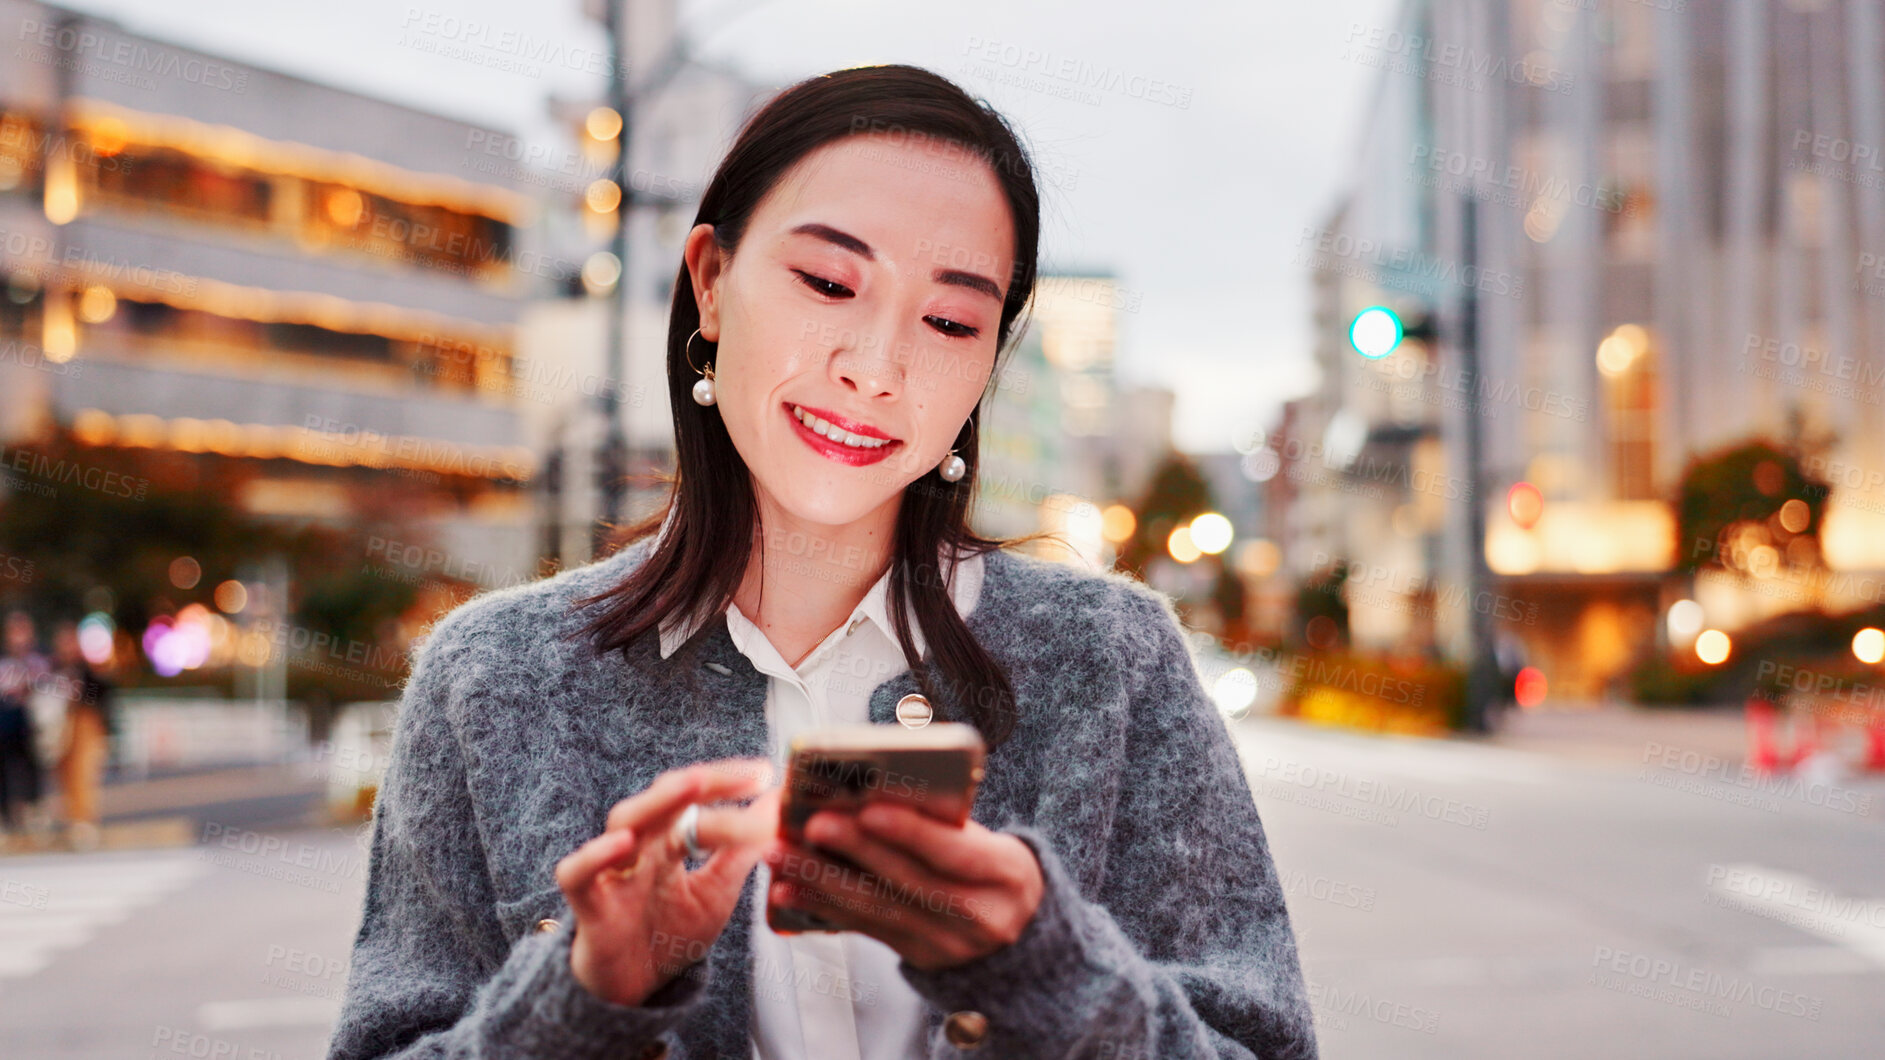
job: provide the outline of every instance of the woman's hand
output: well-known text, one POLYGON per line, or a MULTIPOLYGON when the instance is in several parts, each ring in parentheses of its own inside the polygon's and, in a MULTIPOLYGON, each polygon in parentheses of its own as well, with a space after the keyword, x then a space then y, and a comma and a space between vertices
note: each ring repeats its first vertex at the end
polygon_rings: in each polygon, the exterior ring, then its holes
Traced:
POLYGON ((708 803, 754 795, 769 784, 772 764, 763 758, 703 762, 663 773, 647 789, 614 805, 607 818, 605 831, 559 861, 554 874, 576 919, 570 964, 578 981, 595 996, 616 1004, 637 1005, 687 967, 704 958, 729 919, 745 881, 776 829, 780 790, 773 788, 745 807, 712 808, 708 803), (700 869, 686 870, 684 848, 672 831, 686 806, 701 803, 697 828, 700 846, 713 852, 700 869))
POLYGON ((992 831, 971 820, 959 829, 909 807, 880 799, 855 812, 821 810, 806 822, 804 847, 775 840, 765 850, 772 879, 770 901, 810 911, 846 930, 856 930, 881 940, 917 968, 928 970, 961 964, 1015 943, 1032 919, 1045 887, 1039 864, 1028 844, 1014 836, 992 831), (821 850, 854 861, 863 872, 821 856, 821 850))

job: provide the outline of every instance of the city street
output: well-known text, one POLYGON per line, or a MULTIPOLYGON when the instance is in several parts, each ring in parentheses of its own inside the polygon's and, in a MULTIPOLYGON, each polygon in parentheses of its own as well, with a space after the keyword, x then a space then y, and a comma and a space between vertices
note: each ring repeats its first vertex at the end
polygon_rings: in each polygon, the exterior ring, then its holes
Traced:
POLYGON ((1452 742, 1391 741, 1264 720, 1234 725, 1290 899, 1325 1058, 1581 1057, 1737 1058, 1869 1056, 1885 1038, 1885 873, 1885 782, 1739 787, 1738 765, 1711 765, 1709 750, 1646 740, 1604 759, 1563 757, 1452 742))
MULTIPOLYGON (((1467 743, 1389 740, 1260 718, 1233 723, 1289 895, 1325 1057, 1859 1057, 1885 1036, 1885 886, 1885 782, 1738 787, 1734 766, 1713 763, 1699 719, 1692 747, 1669 735, 1685 729, 1679 716, 1633 747, 1612 737, 1606 754, 1554 755, 1467 743)), ((296 1060, 319 1057, 339 997, 364 882, 364 849, 352 828, 261 829, 209 819, 194 847, 0 859, 0 1034, 8 1060, 210 1055, 296 1060)))
MULTIPOLYGON (((626 747, 708 761, 758 746, 714 708, 806 738, 884 705, 864 694, 905 665, 934 667, 896 714, 967 721, 989 736, 1043 702, 1106 725, 1094 687, 1168 706, 1184 651, 1238 751, 1299 945, 1267 982, 1170 978, 1168 995, 1230 1028, 1263 999, 1297 1014, 1263 1049, 1301 1054, 1311 1009, 1320 1056, 1345 1059, 1885 1057, 1885 293, 1885 3, 1475 0, 922 5, 859 20, 845 3, 610 0, 176 4, 149 0, 4 0, 0 76, 0 1060, 323 1060, 345 995, 402 689, 447 701, 466 759, 428 817, 462 818, 467 789, 531 795, 478 818, 536 833, 626 747)), ((1277 936, 1277 891, 1174 856, 1115 814, 1055 840, 1117 881, 1161 877, 1243 947, 1277 936)), ((888 1039, 869 977, 793 1004, 791 983, 837 983, 803 951, 759 989, 749 1036, 769 1060, 802 1037, 804 1060, 872 1060, 852 1043, 888 1039)), ((1093 797, 1068 765, 1094 742, 1042 716, 988 768, 988 823, 1093 797)), ((1244 795, 1221 743, 1212 768, 1152 782, 1219 832, 1244 795)), ((546 868, 527 847, 491 842, 499 890, 546 868)), ((1009 1050, 964 1016, 948 1038, 979 1058, 1009 1050)), ((1013 1041, 1056 1036, 971 998, 1013 1041)), ((1162 1060, 1182 1048, 1160 1042, 1085 1053, 1162 1060)))

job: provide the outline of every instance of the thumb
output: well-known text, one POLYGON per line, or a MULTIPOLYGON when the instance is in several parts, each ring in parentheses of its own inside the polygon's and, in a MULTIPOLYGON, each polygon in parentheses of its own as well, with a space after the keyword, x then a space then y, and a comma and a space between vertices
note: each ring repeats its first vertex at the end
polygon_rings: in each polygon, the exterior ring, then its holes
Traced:
POLYGON ((739 844, 718 849, 700 869, 688 874, 691 881, 700 885, 707 899, 707 904, 722 919, 731 914, 745 881, 761 857, 763 846, 759 844, 739 844))

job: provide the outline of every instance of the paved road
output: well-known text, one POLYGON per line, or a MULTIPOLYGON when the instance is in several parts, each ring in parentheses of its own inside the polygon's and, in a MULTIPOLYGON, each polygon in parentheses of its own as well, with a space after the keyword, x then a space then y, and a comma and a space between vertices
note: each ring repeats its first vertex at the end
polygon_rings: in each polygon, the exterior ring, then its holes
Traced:
MULTIPOLYGON (((1743 787, 1701 739, 1685 747, 1678 722, 1631 754, 1573 757, 1455 743, 1388 741, 1267 720, 1233 722, 1289 894, 1327 1058, 1481 1057, 1842 1058, 1876 1055, 1885 1021, 1885 783, 1743 787)), ((205 1056, 285 1060, 320 1057, 339 994, 364 882, 364 851, 353 829, 255 828, 241 806, 225 805, 194 834, 208 843, 175 849, 0 858, 0 1051, 7 1059, 205 1056)))
POLYGON ((1885 782, 1747 783, 1736 765, 1663 735, 1608 763, 1457 743, 1405 742, 1305 729, 1278 720, 1250 720, 1233 724, 1288 891, 1326 1058, 1592 1057, 1735 1058, 1875 1057, 1885 1036, 1885 804, 1885 782))

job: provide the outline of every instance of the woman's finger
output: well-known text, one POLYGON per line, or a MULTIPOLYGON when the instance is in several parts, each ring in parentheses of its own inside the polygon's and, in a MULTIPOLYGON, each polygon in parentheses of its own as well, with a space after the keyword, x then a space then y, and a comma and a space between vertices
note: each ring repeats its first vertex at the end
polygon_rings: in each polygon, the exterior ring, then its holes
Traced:
POLYGON ((986 883, 1000 882, 1005 878, 998 868, 997 847, 991 840, 996 835, 971 819, 958 827, 909 807, 880 800, 868 803, 857 812, 856 817, 865 834, 909 855, 935 874, 963 881, 986 883))
POLYGON ((922 936, 922 920, 916 911, 876 892, 875 881, 857 882, 855 869, 846 877, 841 866, 786 843, 781 864, 770 874, 768 899, 818 916, 840 930, 860 931, 899 950, 922 936))
POLYGON ((696 764, 663 773, 643 791, 620 801, 610 811, 606 820, 606 828, 633 827, 647 834, 659 834, 661 820, 676 817, 689 803, 718 801, 749 794, 770 779, 771 762, 766 759, 727 759, 696 764))
POLYGON ((571 897, 586 890, 599 871, 626 861, 637 849, 637 835, 630 829, 623 828, 607 831, 587 841, 557 863, 554 874, 558 887, 571 897))
POLYGON ((762 844, 776 834, 779 802, 778 789, 773 789, 744 807, 702 807, 697 824, 698 842, 704 849, 713 850, 729 847, 762 844))
POLYGON ((762 855, 763 845, 759 844, 726 845, 717 849, 700 868, 689 874, 690 881, 697 882, 718 899, 714 911, 718 916, 728 912, 737 900, 746 879, 762 855))
POLYGON ((806 823, 804 838, 807 845, 839 854, 880 878, 895 892, 910 895, 909 900, 922 900, 918 892, 936 889, 945 884, 928 865, 903 850, 863 830, 857 821, 855 813, 826 810, 815 814, 806 823))

